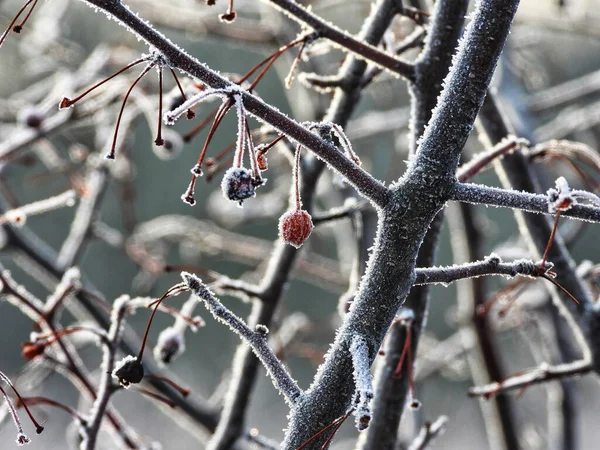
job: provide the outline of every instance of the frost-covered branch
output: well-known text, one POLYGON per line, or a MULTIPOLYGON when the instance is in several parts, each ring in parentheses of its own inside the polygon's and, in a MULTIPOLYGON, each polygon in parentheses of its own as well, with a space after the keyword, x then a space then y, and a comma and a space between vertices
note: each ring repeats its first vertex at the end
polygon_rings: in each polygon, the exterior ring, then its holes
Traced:
MULTIPOLYGON (((510 208, 527 212, 531 212, 545 214, 551 214, 548 204, 548 196, 546 195, 492 187, 474 184, 457 183, 450 195, 452 200, 470 203, 510 208)), ((593 222, 600 222, 600 207, 583 204, 575 204, 568 211, 564 211, 561 215, 562 216, 593 222)))
POLYGON ((122 296, 115 300, 112 310, 111 317, 111 325, 107 335, 108 341, 103 347, 102 373, 96 397, 89 414, 88 423, 83 429, 83 439, 79 449, 83 450, 94 450, 100 427, 112 394, 114 392, 112 379, 112 375, 115 364, 116 353, 123 328, 123 321, 127 312, 128 303, 130 299, 128 296, 122 296))
POLYGON ((470 388, 468 392, 472 396, 482 396, 485 398, 494 396, 500 393, 516 389, 525 389, 531 385, 538 384, 554 380, 578 376, 586 374, 595 369, 589 361, 574 361, 576 362, 552 366, 547 364, 541 365, 536 368, 526 370, 521 373, 512 376, 502 381, 483 386, 470 388))
POLYGON ((449 418, 445 416, 441 416, 432 423, 426 423, 422 428, 417 437, 411 444, 408 450, 423 450, 427 449, 432 442, 439 436, 444 433, 448 419, 449 418))
MULTIPOLYGON (((492 254, 483 260, 469 263, 444 267, 440 267, 418 268, 414 270, 416 274, 415 285, 430 284, 438 283, 443 284, 451 283, 460 279, 473 278, 486 275, 501 275, 510 277, 521 276, 535 277, 540 275, 540 266, 530 260, 523 259, 511 262, 502 262, 499 256, 492 254)), ((547 263, 541 272, 544 273, 551 269, 552 265, 547 263)))
POLYGON ((76 212, 75 217, 71 224, 68 236, 63 243, 57 259, 57 265, 62 268, 66 269, 76 263, 77 258, 81 255, 85 248, 85 245, 91 236, 90 230, 93 222, 98 216, 103 197, 108 186, 108 171, 106 167, 95 167, 90 171, 86 181, 87 194, 81 200, 76 212))
POLYGON ((75 191, 69 190, 64 193, 25 205, 7 211, 0 215, 0 225, 9 224, 16 226, 23 226, 29 216, 45 213, 63 207, 72 207, 75 203, 76 196, 75 191))
POLYGON ((197 297, 202 300, 209 311, 217 320, 227 325, 251 347, 266 369, 278 391, 283 394, 286 400, 290 405, 294 405, 303 393, 269 346, 267 339, 268 329, 262 325, 257 325, 256 330, 251 330, 243 321, 222 305, 209 289, 194 275, 182 271, 183 281, 197 297))

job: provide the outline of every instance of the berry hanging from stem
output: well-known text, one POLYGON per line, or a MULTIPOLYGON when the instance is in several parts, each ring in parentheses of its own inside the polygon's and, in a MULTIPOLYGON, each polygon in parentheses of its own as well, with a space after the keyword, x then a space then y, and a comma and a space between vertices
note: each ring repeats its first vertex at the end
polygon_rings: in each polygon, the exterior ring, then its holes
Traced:
POLYGON ((295 196, 295 208, 288 211, 281 216, 279 222, 279 234, 284 242, 297 248, 301 247, 304 242, 309 236, 314 228, 310 214, 305 210, 302 209, 302 204, 300 196, 299 181, 299 171, 301 146, 299 145, 296 150, 293 173, 295 196))

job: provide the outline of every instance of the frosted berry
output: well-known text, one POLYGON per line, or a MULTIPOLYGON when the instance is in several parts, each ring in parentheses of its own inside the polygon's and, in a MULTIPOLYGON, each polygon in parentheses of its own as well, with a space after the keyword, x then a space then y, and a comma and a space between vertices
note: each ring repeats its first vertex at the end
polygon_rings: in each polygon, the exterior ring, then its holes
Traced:
POLYGON ((185 351, 185 344, 182 333, 174 327, 168 327, 161 332, 158 338, 157 343, 154 349, 154 358, 164 364, 169 364, 180 356, 185 351))
POLYGON ((284 242, 293 246, 299 248, 309 236, 314 228, 310 214, 303 210, 292 210, 286 212, 280 217, 279 224, 279 233, 284 242))
POLYGON ((238 201, 241 206, 244 200, 253 197, 255 194, 256 183, 252 176, 252 174, 248 169, 241 167, 232 167, 225 172, 221 185, 222 191, 225 197, 233 201, 238 201))
POLYGON ((122 386, 127 388, 131 384, 137 384, 142 381, 144 374, 144 369, 142 365, 138 360, 138 359, 132 356, 126 356, 113 371, 113 375, 117 378, 119 382, 122 386))

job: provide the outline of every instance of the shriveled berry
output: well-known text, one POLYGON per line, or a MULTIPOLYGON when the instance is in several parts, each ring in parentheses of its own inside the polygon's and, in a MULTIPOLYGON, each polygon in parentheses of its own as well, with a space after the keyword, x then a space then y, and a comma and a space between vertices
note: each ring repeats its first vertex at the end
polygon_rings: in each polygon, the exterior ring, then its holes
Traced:
POLYGON ((22 356, 28 360, 32 360, 37 357, 43 354, 45 350, 46 346, 46 342, 21 342, 22 350, 22 356))
POLYGON ((230 23, 234 21, 236 17, 236 12, 232 11, 231 12, 225 13, 220 15, 219 18, 222 22, 230 23))
POLYGON ((144 369, 141 363, 134 356, 126 356, 120 363, 113 372, 113 376, 115 376, 123 387, 129 387, 130 384, 137 384, 142 381, 144 374, 144 369))
POLYGON ((309 236, 313 229, 312 217, 305 210, 289 210, 280 217, 279 224, 279 233, 284 242, 293 246, 299 248, 309 236))
POLYGON ((267 160, 265 155, 261 153, 258 153, 257 155, 257 159, 258 167, 260 171, 266 171, 268 168, 267 160))
POLYGON ((232 167, 225 172, 221 185, 222 191, 225 197, 233 201, 238 201, 241 206, 244 200, 253 197, 255 194, 255 188, 256 184, 251 172, 247 169, 242 167, 232 167))

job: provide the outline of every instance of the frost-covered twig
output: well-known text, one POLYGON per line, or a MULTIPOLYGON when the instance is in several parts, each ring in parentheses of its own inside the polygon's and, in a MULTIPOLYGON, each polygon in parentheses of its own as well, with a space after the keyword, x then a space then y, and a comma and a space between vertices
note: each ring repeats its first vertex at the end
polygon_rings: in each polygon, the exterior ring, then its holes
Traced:
POLYGON ((194 275, 186 272, 182 272, 183 281, 197 297, 202 300, 209 311, 217 320, 227 325, 249 345, 250 345, 267 370, 272 379, 273 383, 289 404, 293 406, 298 401, 303 393, 268 345, 267 338, 268 330, 265 326, 257 325, 256 330, 251 330, 245 323, 226 308, 222 304, 204 284, 194 275))
POLYGON ((370 363, 369 348, 365 339, 360 336, 355 336, 350 347, 350 352, 354 369, 353 372, 355 387, 355 400, 357 405, 353 413, 356 418, 356 426, 359 431, 366 429, 368 427, 371 417, 370 403, 373 398, 373 390, 370 369, 370 363))
POLYGON ((536 368, 526 370, 521 373, 513 375, 502 381, 489 384, 484 386, 474 387, 470 388, 468 392, 470 396, 477 396, 490 397, 506 391, 517 389, 524 389, 532 385, 554 380, 578 376, 586 374, 594 370, 592 363, 586 360, 552 366, 547 364, 541 365, 536 368))
POLYGON ((110 344, 103 346, 102 373, 96 397, 89 414, 88 425, 82 429, 83 439, 80 446, 80 450, 94 450, 97 438, 104 415, 112 394, 114 392, 112 379, 116 353, 123 327, 123 321, 126 314, 130 298, 127 296, 121 296, 115 300, 111 315, 111 325, 108 331, 108 340, 110 344))
MULTIPOLYGON (((445 267, 415 268, 416 278, 414 284, 417 285, 438 283, 443 284, 451 283, 460 279, 472 278, 487 275, 501 275, 510 277, 521 276, 525 276, 534 277, 539 276, 539 266, 531 260, 523 259, 511 262, 502 262, 499 256, 492 254, 480 261, 445 267)), ((547 263, 543 270, 543 274, 552 268, 551 264, 547 263)))
POLYGON ((427 449, 432 442, 445 431, 445 429, 448 419, 446 416, 441 416, 432 423, 427 422, 422 428, 419 434, 416 439, 412 442, 408 450, 423 450, 427 449))
MULTIPOLYGON (((450 195, 452 200, 485 205, 503 207, 535 213, 550 214, 548 207, 548 199, 547 195, 497 188, 474 184, 456 183, 450 195)), ((600 207, 579 204, 573 205, 573 207, 561 214, 561 216, 574 218, 591 222, 600 222, 600 207)))
MULTIPOLYGON (((556 233, 552 246, 548 250, 548 239, 552 232, 553 227, 546 217, 539 215, 524 214, 516 209, 514 212, 522 234, 525 238, 531 252, 540 256, 547 252, 547 258, 554 263, 554 271, 560 275, 561 285, 579 302, 575 304, 569 296, 560 294, 557 290, 551 290, 554 303, 571 328, 585 360, 597 360, 591 356, 598 353, 597 343, 600 342, 598 335, 600 330, 594 324, 598 317, 592 308, 593 302, 592 296, 588 288, 576 272, 574 263, 559 233, 556 233)), ((536 176, 529 165, 527 158, 519 152, 506 156, 496 168, 500 179, 505 187, 533 192, 539 189, 539 184, 536 176)), ((488 95, 480 113, 482 133, 487 140, 493 142, 499 141, 505 136, 511 134, 511 129, 499 108, 493 95, 488 95)), ((586 208, 595 211, 599 209, 579 204, 560 214, 567 215, 586 208)))
POLYGON ((16 226, 23 226, 29 216, 45 213, 63 207, 74 207, 76 195, 74 190, 69 190, 64 193, 25 205, 7 211, 0 215, 0 225, 9 224, 16 226))
MULTIPOLYGON (((17 429, 17 436, 16 441, 19 446, 30 443, 30 439, 25 434, 15 407, 12 401, 2 386, 0 384, 0 392, 4 397, 8 407, 11 416, 17 429)), ((13 391, 26 410, 26 412, 32 422, 36 427, 36 433, 40 434, 45 428, 37 422, 26 405, 22 400, 21 396, 9 378, 4 373, 0 371, 0 380, 8 385, 13 391)))
POLYGON ((489 166, 494 161, 506 154, 516 149, 530 145, 528 140, 511 135, 497 144, 492 148, 476 155, 471 160, 459 167, 457 171, 457 179, 461 182, 465 182, 481 172, 489 166))
POLYGON ((86 181, 86 195, 82 198, 77 210, 68 235, 61 247, 57 261, 58 266, 65 269, 73 265, 84 250, 86 242, 91 237, 90 228, 94 220, 99 213, 101 202, 108 185, 108 174, 107 168, 102 166, 91 169, 86 181))

